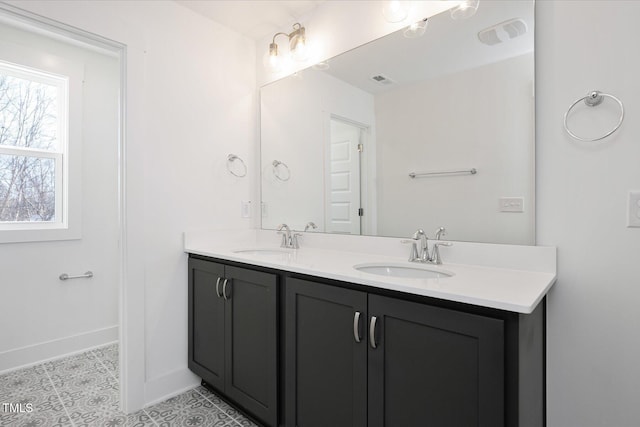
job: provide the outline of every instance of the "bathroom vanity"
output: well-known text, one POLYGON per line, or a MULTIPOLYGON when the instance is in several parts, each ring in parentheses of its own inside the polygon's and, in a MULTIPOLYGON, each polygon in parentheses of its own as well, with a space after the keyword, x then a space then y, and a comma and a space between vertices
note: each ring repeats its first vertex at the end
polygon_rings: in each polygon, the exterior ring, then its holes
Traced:
POLYGON ((431 278, 389 277, 355 269, 364 264, 414 268, 399 254, 407 249, 397 239, 360 237, 356 245, 348 236, 304 235, 308 245, 296 250, 279 249, 274 232, 246 229, 244 239, 224 232, 211 235, 186 235, 185 252, 189 253, 189 368, 224 397, 267 426, 492 426, 544 426, 544 297, 555 280, 555 249, 457 243, 459 261, 479 247, 498 256, 508 268, 452 263, 456 255, 452 247, 442 251, 446 264, 426 267, 429 272, 443 275, 431 278), (530 261, 537 253, 542 261, 528 270, 518 268, 524 254, 530 261), (343 250, 329 249, 332 240, 343 250), (382 250, 384 245, 391 246, 391 252, 382 250))
POLYGON ((555 280, 555 249, 530 246, 535 242, 534 53, 534 3, 530 2, 483 1, 474 18, 461 23, 452 19, 448 11, 428 18, 428 37, 408 38, 402 29, 284 78, 277 78, 260 88, 260 163, 260 229, 185 236, 185 252, 189 253, 189 367, 215 389, 267 426, 316 427, 339 426, 540 427, 545 420, 545 296, 555 280), (401 242, 420 228, 443 236, 445 225, 454 246, 440 248, 444 264, 437 267, 406 261, 416 256, 401 242), (499 31, 508 23, 522 30, 487 46, 478 35, 499 31), (301 240, 300 249, 281 249, 275 229, 284 230, 293 247, 301 240), (319 233, 293 233, 283 222, 297 230, 314 230, 319 233))

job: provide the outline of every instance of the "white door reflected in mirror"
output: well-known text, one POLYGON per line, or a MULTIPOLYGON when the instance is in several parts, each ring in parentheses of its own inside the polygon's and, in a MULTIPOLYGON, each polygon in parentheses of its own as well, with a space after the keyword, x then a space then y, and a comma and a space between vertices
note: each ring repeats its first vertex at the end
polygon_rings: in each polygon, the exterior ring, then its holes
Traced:
POLYGON ((345 234, 361 234, 360 206, 361 196, 360 179, 361 127, 337 118, 330 118, 329 155, 325 167, 328 173, 328 179, 325 185, 327 202, 325 206, 327 207, 325 228, 325 232, 345 234))

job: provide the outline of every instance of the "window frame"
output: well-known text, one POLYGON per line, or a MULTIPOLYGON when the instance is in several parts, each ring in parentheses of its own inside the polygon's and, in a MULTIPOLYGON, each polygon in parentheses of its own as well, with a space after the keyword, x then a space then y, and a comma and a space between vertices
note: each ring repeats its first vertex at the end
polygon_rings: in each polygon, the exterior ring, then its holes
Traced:
POLYGON ((28 147, 0 146, 0 154, 22 155, 44 158, 54 158, 56 170, 56 215, 54 221, 34 221, 0 222, 0 244, 9 243, 37 242, 82 239, 82 108, 84 64, 76 58, 59 57, 45 51, 0 40, 0 64, 19 75, 22 69, 28 78, 48 84, 55 83, 66 87, 61 92, 62 98, 58 104, 58 116, 60 136, 56 150, 45 150, 28 147))
POLYGON ((67 218, 68 200, 68 163, 66 159, 69 145, 68 136, 69 107, 68 103, 69 95, 69 76, 64 76, 5 61, 0 59, 0 74, 53 86, 57 88, 57 142, 55 150, 51 150, 28 147, 0 145, 0 155, 54 159, 55 192, 54 221, 0 221, 0 231, 11 230, 28 230, 66 228, 68 224, 67 218))

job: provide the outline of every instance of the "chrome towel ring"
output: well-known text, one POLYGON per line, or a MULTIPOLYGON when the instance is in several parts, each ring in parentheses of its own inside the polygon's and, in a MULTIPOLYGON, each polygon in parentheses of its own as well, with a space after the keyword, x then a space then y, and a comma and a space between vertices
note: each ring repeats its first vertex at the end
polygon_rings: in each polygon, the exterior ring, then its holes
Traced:
POLYGON ((566 132, 574 139, 584 142, 593 142, 601 140, 611 135, 618 130, 624 119, 624 107, 622 101, 615 96, 597 91, 592 91, 587 95, 577 100, 572 104, 570 106, 564 115, 564 127, 566 132), (610 98, 617 102, 620 108, 620 117, 615 127, 603 135, 595 138, 585 138, 578 136, 569 129, 567 122, 568 116, 572 109, 582 101, 589 107, 594 107, 600 105, 606 97, 610 98))
POLYGON ((273 167, 273 173, 276 178, 281 181, 287 181, 291 178, 291 173, 289 167, 284 163, 275 159, 272 163, 273 167), (286 170, 286 175, 284 174, 286 170))
POLYGON ((241 178, 246 176, 247 172, 247 167, 243 160, 238 156, 234 154, 229 154, 227 160, 226 166, 228 171, 233 175, 241 178), (242 170, 241 172, 234 171, 232 164, 238 161, 241 166, 242 170))

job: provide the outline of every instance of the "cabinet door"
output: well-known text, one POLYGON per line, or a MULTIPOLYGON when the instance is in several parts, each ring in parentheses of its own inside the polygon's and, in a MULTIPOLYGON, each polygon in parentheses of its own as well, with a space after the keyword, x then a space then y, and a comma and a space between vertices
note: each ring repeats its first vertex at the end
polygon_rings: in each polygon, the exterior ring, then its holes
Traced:
POLYGON ((369 426, 381 426, 394 427, 428 425, 443 427, 498 427, 504 425, 504 326, 501 320, 374 295, 369 295, 369 329, 375 317, 375 339, 369 347, 369 426))
POLYGON ((217 388, 224 389, 224 300, 216 295, 216 282, 224 276, 224 268, 221 264, 195 259, 189 259, 188 315, 189 337, 188 366, 192 371, 217 388))
POLYGON ((295 279, 286 279, 286 425, 293 427, 366 426, 367 373, 366 308, 367 304, 366 293, 295 279), (359 322, 354 322, 359 317, 359 322))
POLYGON ((227 266, 225 270, 225 277, 228 281, 223 297, 226 302, 226 360, 225 391, 227 395, 270 426, 277 426, 277 347, 277 275, 246 269, 227 266))

